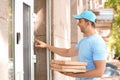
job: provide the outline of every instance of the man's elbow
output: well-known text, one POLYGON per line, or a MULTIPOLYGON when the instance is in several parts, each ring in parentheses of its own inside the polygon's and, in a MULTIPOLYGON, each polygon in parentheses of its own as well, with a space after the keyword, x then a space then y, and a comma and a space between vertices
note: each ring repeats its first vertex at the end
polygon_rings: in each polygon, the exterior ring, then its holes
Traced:
POLYGON ((96 76, 97 77, 102 77, 104 73, 104 71, 99 71, 96 76))
POLYGON ((102 77, 103 75, 104 74, 100 73, 96 76, 98 77, 102 77))

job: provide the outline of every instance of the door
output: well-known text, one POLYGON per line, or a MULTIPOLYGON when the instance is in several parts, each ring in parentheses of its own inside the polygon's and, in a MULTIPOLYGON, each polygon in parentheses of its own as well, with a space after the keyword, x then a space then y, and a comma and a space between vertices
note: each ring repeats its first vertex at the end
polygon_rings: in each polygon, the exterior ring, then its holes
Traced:
POLYGON ((33 0, 15 0, 15 80, 34 80, 34 66, 35 60, 34 56, 35 56, 33 52, 33 46, 34 38, 33 33, 34 31, 33 28, 34 30, 33 25, 33 0))

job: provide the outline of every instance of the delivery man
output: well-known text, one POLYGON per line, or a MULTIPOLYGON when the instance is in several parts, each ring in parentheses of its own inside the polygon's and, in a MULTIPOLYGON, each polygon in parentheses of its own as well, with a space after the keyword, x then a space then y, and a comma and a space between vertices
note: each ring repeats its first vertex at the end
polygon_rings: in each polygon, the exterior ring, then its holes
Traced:
POLYGON ((100 80, 100 78, 103 74, 106 66, 106 56, 107 48, 105 43, 101 36, 96 33, 95 24, 97 23, 95 22, 96 18, 95 14, 91 11, 85 10, 87 11, 83 11, 81 14, 72 16, 79 21, 77 22, 79 23, 77 23, 82 33, 85 35, 83 39, 80 40, 76 46, 77 47, 67 49, 65 48, 60 48, 52 46, 43 42, 39 40, 35 40, 35 46, 38 47, 42 48, 46 48, 59 55, 68 57, 77 56, 78 56, 78 61, 83 62, 87 62, 88 66, 87 64, 86 70, 88 71, 81 73, 64 72, 61 72, 62 74, 73 77, 76 77, 76 80, 100 80))

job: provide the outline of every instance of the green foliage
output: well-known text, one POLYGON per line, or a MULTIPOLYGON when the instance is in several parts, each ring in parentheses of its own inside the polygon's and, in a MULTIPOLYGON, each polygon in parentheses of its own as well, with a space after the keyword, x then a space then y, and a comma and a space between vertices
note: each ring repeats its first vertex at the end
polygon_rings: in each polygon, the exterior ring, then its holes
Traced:
POLYGON ((114 10, 114 22, 112 26, 111 34, 110 39, 108 43, 109 46, 111 50, 114 49, 115 49, 116 55, 119 56, 120 56, 120 0, 106 0, 105 4, 104 5, 105 8, 113 8, 114 10))

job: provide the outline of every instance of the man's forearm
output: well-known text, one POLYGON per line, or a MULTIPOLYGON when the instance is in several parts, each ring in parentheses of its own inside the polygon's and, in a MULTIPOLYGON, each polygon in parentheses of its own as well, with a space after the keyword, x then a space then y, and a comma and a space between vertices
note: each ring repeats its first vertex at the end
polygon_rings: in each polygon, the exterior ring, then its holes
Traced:
POLYGON ((101 77, 103 73, 100 72, 102 71, 97 70, 93 69, 95 70, 91 70, 84 73, 78 73, 73 76, 76 77, 81 77, 88 78, 101 77))
POLYGON ((70 49, 64 48, 58 48, 45 43, 41 41, 36 39, 35 42, 35 47, 43 48, 47 48, 53 52, 58 54, 59 55, 66 57, 70 57, 78 55, 78 49, 76 48, 68 48, 70 49))
POLYGON ((94 60, 95 68, 95 69, 90 70, 86 72, 80 73, 68 73, 66 72, 62 74, 73 77, 77 77, 88 78, 101 77, 103 74, 105 70, 105 66, 106 68, 105 64, 106 64, 105 60, 96 60, 95 62, 94 60))
POLYGON ((69 52, 68 54, 69 50, 70 49, 62 48, 58 48, 53 46, 47 45, 46 48, 47 48, 53 52, 61 56, 68 57, 70 57, 69 52))

